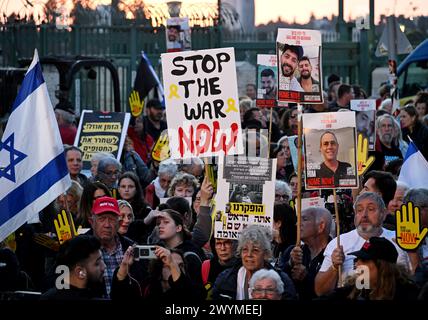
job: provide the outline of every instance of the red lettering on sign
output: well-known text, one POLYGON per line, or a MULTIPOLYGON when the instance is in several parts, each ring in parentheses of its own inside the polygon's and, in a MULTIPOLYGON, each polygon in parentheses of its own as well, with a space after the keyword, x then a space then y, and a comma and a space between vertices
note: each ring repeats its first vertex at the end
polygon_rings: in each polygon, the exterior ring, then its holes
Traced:
POLYGON ((220 125, 218 121, 214 121, 212 130, 207 124, 200 124, 194 129, 193 125, 190 125, 188 136, 184 131, 184 129, 180 127, 178 131, 179 137, 179 151, 181 156, 185 154, 185 149, 190 150, 191 153, 198 156, 209 151, 210 145, 213 153, 222 150, 226 154, 236 143, 239 128, 237 123, 232 123, 230 127, 230 139, 227 143, 228 138, 224 132, 217 138, 218 133, 220 130, 220 125), (205 138, 202 145, 202 137, 205 138), (218 141, 217 145, 214 144, 218 141))

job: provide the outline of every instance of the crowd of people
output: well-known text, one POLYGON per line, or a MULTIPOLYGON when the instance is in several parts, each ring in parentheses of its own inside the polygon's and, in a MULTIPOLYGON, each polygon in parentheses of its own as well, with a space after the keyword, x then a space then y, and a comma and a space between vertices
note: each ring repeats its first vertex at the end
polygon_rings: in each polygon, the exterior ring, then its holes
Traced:
MULTIPOLYGON (((271 110, 255 107, 255 87, 248 84, 247 96, 240 98, 240 111, 246 146, 253 144, 260 154, 267 141, 261 131, 270 129, 270 158, 277 158, 275 197, 272 229, 256 225, 247 226, 237 240, 216 238, 213 231, 215 189, 205 173, 203 160, 196 158, 186 162, 167 159, 159 162, 151 158, 152 147, 167 126, 161 103, 154 98, 146 104, 144 114, 131 120, 122 156, 118 161, 109 153, 99 153, 92 156, 90 177, 82 174, 82 150, 72 145, 76 133, 72 111, 61 106, 55 111, 65 147, 65 156, 72 183, 71 187, 40 213, 38 223, 26 223, 15 232, 15 245, 3 241, 0 251, 0 292, 23 290, 39 292, 42 300, 108 299, 117 300, 140 299, 154 300, 163 298, 186 301, 267 299, 272 300, 356 299, 373 300, 396 300, 427 299, 428 261, 428 243, 426 239, 418 249, 406 252, 397 246, 395 238, 395 211, 410 201, 421 210, 421 228, 428 228, 428 181, 426 188, 413 188, 397 181, 410 138, 428 160, 428 92, 421 92, 400 110, 393 110, 385 87, 380 88, 376 118, 376 143, 374 151, 368 152, 377 159, 360 180, 360 190, 339 190, 341 226, 340 246, 337 246, 334 209, 309 207, 301 213, 301 224, 297 225, 295 205, 299 185, 297 171, 291 157, 288 137, 297 134, 298 123, 297 108, 292 104, 271 110), (66 241, 58 248, 49 248, 34 240, 40 234, 56 240, 54 218, 63 209, 70 213, 76 227, 86 232, 66 241), (361 266, 369 269, 369 287, 360 288, 356 285, 361 266), (58 287, 59 268, 65 266, 70 271, 58 287), (151 260, 141 256, 140 245, 153 255, 151 260), (300 232, 301 243, 296 246, 297 228, 300 232)), ((342 83, 337 75, 331 75, 323 104, 304 105, 304 113, 349 111, 351 100, 368 98, 359 86, 342 83)), ((307 191, 302 180, 302 197, 322 197, 327 200, 333 190, 307 191)), ((333 175, 350 164, 337 164, 324 170, 333 175)), ((252 201, 247 195, 247 186, 241 184, 238 188, 243 202, 252 201)), ((333 134, 326 134, 324 139, 333 145, 338 141, 333 134)), ((301 69, 310 67, 302 63, 301 69)))

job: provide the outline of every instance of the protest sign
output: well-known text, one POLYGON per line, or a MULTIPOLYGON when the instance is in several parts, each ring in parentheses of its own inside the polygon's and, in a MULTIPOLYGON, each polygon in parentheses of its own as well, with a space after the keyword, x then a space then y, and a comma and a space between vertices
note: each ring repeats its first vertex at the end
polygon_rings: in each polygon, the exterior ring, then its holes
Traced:
POLYGON ((376 129, 375 127, 376 117, 375 119, 376 107, 376 100, 362 99, 364 100, 351 100, 350 104, 351 110, 356 111, 356 122, 357 134, 362 133, 363 137, 368 139, 368 150, 375 150, 376 129))
POLYGON ((151 155, 153 160, 160 162, 162 161, 170 158, 170 153, 168 137, 168 132, 165 128, 165 130, 163 130, 155 144, 152 149, 151 155))
POLYGON ((166 40, 167 52, 173 52, 186 51, 191 50, 191 30, 189 26, 189 17, 175 17, 167 19, 166 34, 166 40))
POLYGON ((416 250, 420 245, 424 243, 425 238, 428 232, 428 228, 423 226, 420 221, 421 221, 421 214, 419 208, 409 201, 401 206, 401 210, 396 210, 395 216, 396 218, 396 236, 397 244, 401 249, 406 250, 416 250))
POLYGON ((82 150, 83 154, 82 160, 83 164, 83 170, 90 170, 91 166, 90 160, 95 153, 102 152, 107 152, 113 154, 116 159, 120 161, 120 159, 130 119, 130 113, 114 112, 93 112, 90 110, 83 110, 81 118, 75 140, 74 145, 78 147, 82 150))
POLYGON ((325 208, 325 202, 323 198, 319 197, 312 197, 310 198, 302 198, 301 201, 301 205, 302 211, 310 207, 323 208, 325 208))
POLYGON ((215 49, 161 54, 164 86, 166 93, 166 108, 171 159, 184 159, 194 157, 204 157, 239 154, 243 154, 241 122, 240 118, 234 52, 233 48, 215 49))
POLYGON ((356 149, 355 112, 333 112, 329 113, 323 113, 303 114, 304 135, 305 149, 305 169, 306 175, 305 179, 306 189, 317 189, 354 188, 358 188, 356 149))
MULTIPOLYGON (((291 159, 292 159, 293 167, 296 168, 298 167, 298 136, 296 135, 292 136, 287 137, 289 146, 291 159)), ((304 149, 302 144, 302 154, 304 154, 304 149)))
POLYGON ((273 221, 273 208, 275 197, 273 190, 275 190, 276 159, 270 159, 254 157, 231 156, 219 159, 217 191, 215 200, 216 204, 215 227, 214 236, 217 238, 234 239, 238 239, 241 231, 249 225, 254 224, 263 225, 271 228, 273 221))
POLYGON ((272 107, 276 106, 277 94, 277 59, 276 55, 272 55, 259 54, 257 57, 257 92, 256 107, 272 107))
POLYGON ((287 29, 279 28, 277 38, 278 84, 278 100, 287 102, 308 103, 323 103, 322 86, 321 39, 321 34, 319 30, 296 29, 287 29))

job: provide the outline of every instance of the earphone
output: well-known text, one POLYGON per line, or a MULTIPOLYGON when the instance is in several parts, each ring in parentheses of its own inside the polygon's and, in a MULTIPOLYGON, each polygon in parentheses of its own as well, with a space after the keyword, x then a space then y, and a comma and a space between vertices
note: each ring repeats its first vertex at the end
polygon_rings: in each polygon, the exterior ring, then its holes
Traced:
POLYGON ((80 272, 79 270, 79 276, 83 278, 84 277, 86 277, 86 273, 85 272, 81 270, 80 272))

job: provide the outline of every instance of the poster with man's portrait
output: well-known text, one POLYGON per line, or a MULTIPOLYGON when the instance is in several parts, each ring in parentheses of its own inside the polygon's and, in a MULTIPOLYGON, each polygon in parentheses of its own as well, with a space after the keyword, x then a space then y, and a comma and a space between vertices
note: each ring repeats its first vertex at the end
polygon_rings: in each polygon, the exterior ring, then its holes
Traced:
POLYGON ((326 189, 349 188, 358 188, 357 161, 355 112, 351 111, 349 112, 335 112, 323 113, 303 114, 304 141, 305 147, 305 183, 306 189, 326 189))
POLYGON ((191 30, 189 26, 189 18, 185 17, 179 18, 177 17, 167 19, 166 34, 166 42, 167 52, 175 52, 186 51, 191 50, 191 30))
POLYGON ((278 28, 277 44, 278 84, 278 100, 286 102, 295 102, 304 104, 323 103, 322 86, 322 58, 321 33, 317 30, 295 29, 290 29, 278 28))
POLYGON ((361 100, 351 100, 350 105, 352 111, 353 109, 356 113, 356 122, 357 134, 360 133, 364 136, 362 137, 368 139, 368 144, 369 150, 375 150, 376 129, 375 125, 376 121, 376 100, 370 99, 363 99, 361 100))
POLYGON ((259 54, 257 57, 257 94, 256 105, 259 107, 272 107, 276 106, 277 94, 277 59, 276 55, 272 55, 259 54))

